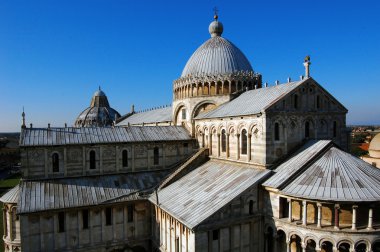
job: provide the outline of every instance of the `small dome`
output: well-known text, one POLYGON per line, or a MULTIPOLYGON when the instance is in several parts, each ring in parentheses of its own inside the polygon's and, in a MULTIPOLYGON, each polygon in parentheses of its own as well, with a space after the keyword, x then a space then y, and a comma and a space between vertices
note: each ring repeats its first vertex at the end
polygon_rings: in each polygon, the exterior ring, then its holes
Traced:
POLYGON ((216 19, 209 25, 209 30, 211 37, 195 51, 188 61, 180 77, 185 77, 190 75, 197 76, 220 74, 228 74, 241 71, 253 71, 250 63, 243 53, 232 43, 226 39, 220 36, 223 31, 223 24, 216 19))
POLYGON ((98 127, 111 126, 116 118, 120 117, 120 115, 117 111, 110 107, 107 97, 103 91, 99 88, 94 94, 91 100, 90 106, 80 113, 75 122, 75 127, 98 127))
POLYGON ((373 138, 369 146, 369 155, 374 158, 380 158, 380 133, 373 138))

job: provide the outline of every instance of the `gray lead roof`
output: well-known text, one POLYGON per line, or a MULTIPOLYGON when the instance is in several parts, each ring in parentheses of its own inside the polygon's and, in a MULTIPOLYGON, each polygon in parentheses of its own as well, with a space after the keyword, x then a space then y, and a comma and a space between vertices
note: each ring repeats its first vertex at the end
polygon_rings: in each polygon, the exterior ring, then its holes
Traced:
POLYGON ((19 193, 20 189, 19 184, 11 189, 2 196, 1 195, 0 201, 4 203, 12 203, 16 204, 18 201, 19 197, 19 193))
POLYGON ((20 140, 20 147, 35 146, 47 146, 64 145, 87 144, 116 143, 139 142, 164 141, 191 140, 191 138, 187 130, 179 126, 145 126, 141 127, 135 126, 129 127, 102 127, 64 128, 26 128, 21 131, 20 140))
POLYGON ((343 202, 367 201, 368 202, 380 200, 380 169, 376 168, 360 159, 335 147, 330 140, 320 140, 318 141, 309 141, 303 148, 287 161, 281 165, 275 170, 275 174, 264 183, 263 186, 275 188, 282 194, 300 198, 315 200, 343 202))
POLYGON ((270 106, 306 81, 306 80, 300 81, 287 83, 269 87, 265 87, 253 90, 247 91, 243 93, 238 97, 231 101, 226 103, 211 111, 199 115, 194 119, 219 118, 221 117, 236 116, 257 114, 263 112, 270 106))
POLYGON ((145 197, 138 194, 138 193, 156 186, 168 173, 168 171, 155 171, 153 172, 146 172, 111 175, 94 176, 90 177, 72 178, 57 179, 33 181, 22 181, 20 185, 20 192, 17 211, 21 214, 33 212, 45 211, 59 209, 97 205, 123 200, 137 200, 145 197))
POLYGON ((175 182, 158 191, 158 196, 154 194, 148 199, 157 205, 156 197, 158 197, 158 203, 159 207, 170 214, 188 227, 192 229, 198 225, 242 193, 249 188, 255 185, 267 175, 271 172, 268 170, 252 168, 248 165, 213 160, 212 159, 175 182))
POLYGON ((139 125, 143 123, 170 122, 172 121, 172 107, 170 106, 168 107, 160 108, 143 112, 139 112, 131 115, 118 123, 117 122, 117 126, 127 126, 128 124, 133 125, 139 124, 139 125))

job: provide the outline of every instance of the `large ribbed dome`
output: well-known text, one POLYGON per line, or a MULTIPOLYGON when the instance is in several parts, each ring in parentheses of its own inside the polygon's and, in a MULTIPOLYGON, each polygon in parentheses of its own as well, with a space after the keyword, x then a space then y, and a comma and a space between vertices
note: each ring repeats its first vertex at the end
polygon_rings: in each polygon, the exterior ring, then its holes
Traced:
POLYGON ((380 133, 378 133, 372 140, 369 146, 369 155, 372 157, 376 158, 380 158, 380 133))
POLYGON ((182 73, 181 77, 192 76, 197 76, 219 74, 226 74, 241 71, 253 71, 250 63, 243 53, 232 43, 226 39, 222 38, 221 35, 223 31, 223 24, 216 20, 210 24, 209 29, 211 36, 212 37, 199 47, 193 54, 188 61, 182 73))
POLYGON ((103 91, 99 89, 99 90, 95 92, 91 100, 90 106, 80 113, 75 122, 75 127, 97 127, 112 126, 113 122, 121 115, 117 111, 110 107, 107 97, 103 91))

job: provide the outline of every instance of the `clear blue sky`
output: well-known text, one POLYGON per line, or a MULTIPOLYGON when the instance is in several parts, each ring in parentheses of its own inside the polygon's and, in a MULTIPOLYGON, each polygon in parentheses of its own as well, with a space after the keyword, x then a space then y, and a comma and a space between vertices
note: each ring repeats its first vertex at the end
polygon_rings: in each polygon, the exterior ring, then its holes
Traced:
POLYGON ((224 36, 240 48, 250 61, 255 71, 262 73, 264 82, 272 84, 277 80, 284 83, 289 76, 296 80, 304 71, 302 62, 305 55, 312 55, 311 75, 349 109, 347 124, 380 124, 380 1, 354 1, 330 0, 308 1, 304 0, 286 1, 218 1, 214 0, 184 1, 90 0, 84 1, 33 1, 1 0, 0 5, 0 132, 20 130, 22 106, 27 114, 27 124, 32 123, 37 127, 46 127, 49 122, 54 126, 72 125, 77 115, 88 106, 92 95, 100 85, 108 96, 111 106, 123 114, 129 111, 132 103, 137 110, 172 103, 172 81, 179 77, 186 62, 196 48, 209 38, 208 26, 212 19, 214 5, 219 8, 219 19, 224 25, 224 36))

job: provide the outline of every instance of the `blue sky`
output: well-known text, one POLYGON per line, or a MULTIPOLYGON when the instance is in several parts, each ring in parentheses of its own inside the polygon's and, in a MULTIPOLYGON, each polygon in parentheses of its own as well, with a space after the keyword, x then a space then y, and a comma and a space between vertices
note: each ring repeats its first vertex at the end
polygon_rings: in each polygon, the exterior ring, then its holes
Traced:
POLYGON ((273 85, 275 81, 286 82, 287 76, 297 80, 304 71, 302 62, 305 55, 312 55, 311 75, 349 109, 347 124, 380 124, 380 101, 379 97, 380 75, 380 1, 353 1, 329 0, 311 1, 300 0, 290 1, 204 1, 129 1, 125 0, 35 1, 1 0, 0 5, 0 132, 20 130, 22 106, 27 114, 27 124, 32 123, 36 127, 46 127, 49 122, 54 126, 72 125, 77 115, 88 106, 92 95, 100 85, 108 96, 111 106, 123 114, 129 111, 132 103, 138 110, 172 103, 172 81, 179 77, 189 57, 209 37, 208 26, 212 20, 214 5, 219 8, 219 19, 224 25, 224 36, 240 48, 250 61, 255 71, 263 74, 263 81, 273 85))

